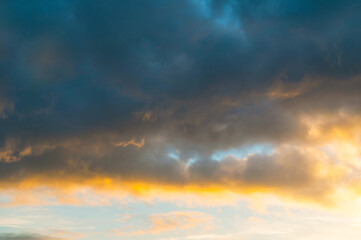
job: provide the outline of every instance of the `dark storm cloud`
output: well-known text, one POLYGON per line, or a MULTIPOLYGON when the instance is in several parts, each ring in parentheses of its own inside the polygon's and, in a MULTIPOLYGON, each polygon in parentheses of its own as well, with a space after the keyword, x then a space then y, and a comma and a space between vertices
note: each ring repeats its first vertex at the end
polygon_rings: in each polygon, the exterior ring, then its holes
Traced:
POLYGON ((357 43, 361 36, 356 24, 358 16, 354 2, 332 2, 324 6, 322 2, 303 2, 291 1, 283 4, 279 1, 205 1, 205 7, 191 1, 134 1, 130 2, 114 1, 105 4, 98 1, 38 1, 34 3, 26 1, 2 2, 1 33, 1 77, 3 110, 9 118, 1 120, 2 143, 8 135, 27 139, 31 136, 43 138, 65 136, 97 131, 120 131, 132 117, 132 113, 152 107, 166 107, 181 99, 209 99, 213 96, 234 97, 254 88, 264 88, 283 73, 283 81, 300 81, 306 74, 314 76, 346 76, 358 73, 360 61, 355 54, 358 48, 348 42, 357 43), (229 28, 238 22, 239 28, 229 28), (229 19, 228 23, 218 23, 229 19))
POLYGON ((139 179, 179 185, 205 181, 206 176, 223 184, 227 182, 279 187, 285 182, 291 185, 315 183, 308 163, 294 168, 298 154, 290 155, 289 160, 280 163, 276 156, 259 156, 248 159, 247 164, 226 160, 217 163, 210 158, 214 151, 267 142, 277 144, 305 142, 308 130, 299 117, 305 113, 325 111, 336 112, 344 108, 351 108, 358 114, 359 97, 360 53, 361 30, 357 24, 361 19, 358 1, 223 1, 106 1, 26 1, 16 0, 0 2, 0 178, 3 183, 9 180, 20 181, 33 176, 50 176, 62 178, 89 177, 99 174, 124 179, 139 179), (319 83, 304 91, 269 95, 269 89, 279 82, 296 86, 306 81, 319 83), (139 142, 144 138, 146 143, 140 148, 133 144, 125 147, 118 143, 139 142), (230 172, 227 164, 244 172, 230 172), (179 159, 175 160, 169 154, 177 151, 179 159), (346 103, 341 103, 336 99, 345 97, 346 103), (292 182, 288 170, 294 173, 292 182))
POLYGON ((288 72, 289 81, 297 81, 306 74, 339 77, 351 76, 359 72, 360 60, 356 53, 360 51, 360 45, 356 43, 361 37, 357 24, 359 17, 357 13, 361 6, 358 1, 298 1, 294 0, 285 2, 276 0, 272 1, 231 1, 213 0, 212 4, 216 15, 222 15, 227 7, 232 8, 231 13, 237 16, 249 40, 255 48, 256 54, 259 58, 258 65, 278 71, 282 68, 288 72))

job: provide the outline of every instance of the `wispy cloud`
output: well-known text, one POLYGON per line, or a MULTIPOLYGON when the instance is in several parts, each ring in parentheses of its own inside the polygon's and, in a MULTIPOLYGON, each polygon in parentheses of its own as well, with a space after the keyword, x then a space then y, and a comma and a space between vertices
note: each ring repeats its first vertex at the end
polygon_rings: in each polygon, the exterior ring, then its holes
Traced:
POLYGON ((159 234, 165 232, 172 231, 176 231, 183 230, 181 231, 192 229, 198 227, 209 230, 211 221, 213 220, 211 216, 201 212, 189 211, 176 211, 172 212, 148 215, 148 219, 150 226, 144 229, 140 229, 133 232, 130 232, 118 229, 113 231, 115 234, 121 236, 147 235, 148 234, 159 234))

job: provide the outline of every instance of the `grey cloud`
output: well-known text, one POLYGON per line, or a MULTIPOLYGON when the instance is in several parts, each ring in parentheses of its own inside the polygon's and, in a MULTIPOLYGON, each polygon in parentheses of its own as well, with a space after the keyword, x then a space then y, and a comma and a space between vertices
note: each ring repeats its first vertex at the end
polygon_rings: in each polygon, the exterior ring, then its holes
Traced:
POLYGON ((8 233, 4 233, 0 234, 0 239, 3 240, 66 240, 64 239, 51 237, 49 236, 45 236, 34 234, 15 234, 11 233, 7 234, 8 233))
POLYGON ((241 147, 246 144, 268 142, 276 145, 305 142, 308 128, 300 121, 301 114, 328 111, 333 113, 345 108, 359 114, 360 50, 361 30, 357 24, 360 20, 358 1, 258 1, 207 1, 203 9, 194 1, 106 1, 39 1, 35 2, 17 0, 0 2, 0 179, 18 181, 36 175, 83 177, 98 173, 125 179, 141 179, 181 185, 191 182, 219 181, 225 185, 228 181, 275 187, 287 182, 290 186, 307 185, 314 180, 306 171, 311 171, 309 163, 297 154, 286 157, 274 156, 255 156, 244 162, 233 159, 225 159, 220 162, 211 161, 211 154, 215 151, 241 147), (306 79, 321 80, 321 84, 293 98, 271 100, 266 94, 275 81, 297 84, 306 79), (145 138, 145 147, 115 147, 113 142, 137 140, 145 138), (173 159, 166 153, 173 149, 179 151, 179 160, 173 159), (288 171, 293 173, 292 182, 288 171))
MULTIPOLYGON (((84 5, 82 1, 41 1, 34 3, 15 1, 11 3, 2 3, 2 50, 4 54, 0 64, 3 69, 1 79, 3 97, 13 106, 6 119, 1 120, 1 141, 4 145, 7 138, 19 138, 24 142, 43 141, 92 134, 115 132, 124 136, 135 133, 139 138, 141 128, 145 132, 167 131, 171 128, 185 129, 190 138, 197 138, 201 127, 192 120, 181 122, 177 118, 185 118, 184 114, 192 114, 193 120, 202 119, 202 125, 210 126, 204 134, 205 138, 217 138, 218 133, 212 133, 212 125, 226 125, 229 120, 244 126, 242 130, 229 128, 231 133, 247 136, 253 135, 255 119, 265 119, 261 115, 268 115, 271 122, 265 126, 286 126, 289 130, 281 132, 297 132, 299 127, 292 116, 275 116, 288 114, 273 105, 260 109, 260 104, 254 104, 247 110, 250 114, 227 119, 231 115, 218 110, 205 119, 203 115, 212 110, 211 104, 201 106, 207 102, 216 103, 213 98, 235 98, 248 92, 267 88, 283 72, 285 81, 297 82, 306 75, 342 77, 357 74, 359 61, 348 60, 354 52, 345 42, 351 37, 356 41, 361 36, 353 24, 342 24, 346 21, 355 22, 352 6, 357 3, 350 1, 342 5, 336 2, 325 8, 320 7, 322 3, 307 1, 303 3, 292 1, 284 5, 277 1, 272 3, 240 1, 210 1, 208 8, 209 14, 202 14, 198 5, 191 1, 162 1, 155 4, 150 1, 126 3, 115 1, 105 4, 98 1, 91 1, 84 5), (178 110, 172 115, 149 124, 141 121, 134 123, 134 112, 145 111, 156 108, 178 110), (340 60, 351 64, 330 63, 324 52, 336 39, 343 55, 340 60), (234 17, 228 24, 235 25, 239 21, 239 28, 227 30, 227 26, 218 26, 217 22, 228 13, 223 9, 228 5, 234 17), (177 108, 178 103, 184 100, 189 103, 177 108), (310 24, 317 16, 320 24, 310 24), (328 22, 337 24, 337 28, 331 27, 328 22), (340 38, 333 38, 339 32, 340 38)), ((268 139, 270 129, 264 129, 262 138, 268 139)))
MULTIPOLYGON (((262 188, 266 191, 280 193, 293 197, 301 197, 309 199, 326 199, 328 193, 332 192, 332 185, 328 178, 319 176, 315 167, 322 161, 315 156, 295 147, 283 147, 276 149, 274 153, 251 155, 242 159, 230 155, 218 161, 212 159, 207 155, 197 155, 195 161, 186 161, 182 159, 176 159, 168 155, 167 151, 171 145, 166 142, 150 143, 140 148, 130 146, 123 149, 115 147, 103 149, 104 153, 97 157, 90 153, 76 151, 69 148, 61 148, 49 150, 37 156, 27 156, 18 161, 9 163, 0 163, 1 174, 0 183, 3 187, 18 183, 29 178, 39 179, 46 185, 58 182, 86 185, 89 180, 99 176, 110 178, 116 181, 125 182, 142 182, 176 187, 180 189, 186 186, 196 186, 201 187, 218 186, 223 189, 238 192, 246 192, 253 189, 262 188)), ((178 149, 179 156, 185 156, 182 149, 178 149)))

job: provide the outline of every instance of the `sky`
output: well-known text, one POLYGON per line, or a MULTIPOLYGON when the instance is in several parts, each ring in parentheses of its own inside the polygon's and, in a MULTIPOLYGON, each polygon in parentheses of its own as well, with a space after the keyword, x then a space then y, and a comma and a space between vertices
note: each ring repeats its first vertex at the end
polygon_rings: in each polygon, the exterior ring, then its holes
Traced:
POLYGON ((358 239, 361 225, 361 5, 361 1, 313 0, 134 0, 130 1, 116 0, 6 0, 0 2, 0 240, 225 240, 323 240, 358 239))

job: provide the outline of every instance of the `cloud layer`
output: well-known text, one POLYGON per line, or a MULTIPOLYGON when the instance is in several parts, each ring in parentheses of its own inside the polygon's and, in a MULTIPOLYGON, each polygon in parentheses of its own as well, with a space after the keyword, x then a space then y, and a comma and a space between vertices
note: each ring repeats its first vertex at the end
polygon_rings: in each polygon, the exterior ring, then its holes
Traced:
POLYGON ((333 195, 341 190, 358 197, 360 182, 358 175, 360 134, 360 50, 361 31, 357 24, 360 20, 358 1, 239 1, 218 0, 192 1, 111 1, 106 3, 99 1, 32 1, 0 2, 0 188, 4 191, 20 188, 35 188, 43 186, 53 188, 84 187, 125 189, 140 185, 177 191, 211 189, 240 193, 259 192, 273 193, 301 200, 327 202, 340 200, 333 195), (260 144, 269 144, 273 150, 267 153, 247 152, 246 156, 228 155, 216 160, 212 157, 215 152, 240 149, 244 151, 260 144))

